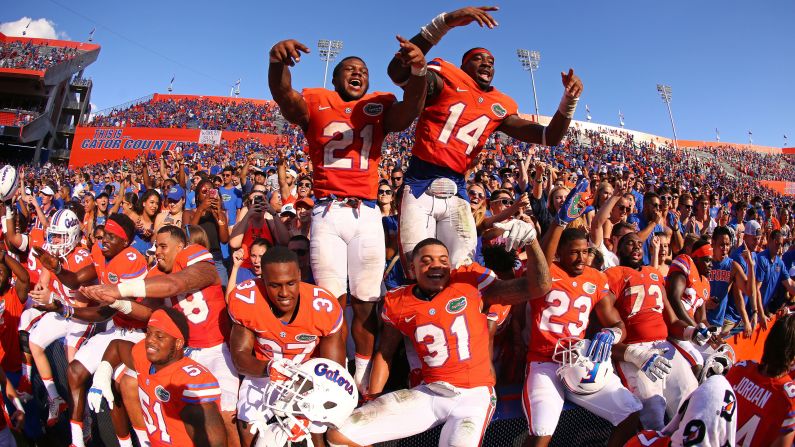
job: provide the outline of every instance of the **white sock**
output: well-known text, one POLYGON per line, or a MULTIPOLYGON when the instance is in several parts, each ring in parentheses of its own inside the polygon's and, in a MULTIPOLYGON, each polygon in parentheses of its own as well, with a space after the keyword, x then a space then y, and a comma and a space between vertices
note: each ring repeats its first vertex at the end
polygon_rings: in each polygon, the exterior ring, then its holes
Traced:
POLYGON ((148 447, 150 446, 150 442, 149 442, 147 433, 145 429, 138 429, 133 427, 133 431, 134 431, 141 447, 148 447))
POLYGON ((119 437, 117 434, 117 436, 119 447, 133 447, 133 444, 130 435, 128 434, 126 438, 119 437))
POLYGON ((355 368, 354 375, 354 380, 360 392, 363 393, 367 390, 369 383, 370 368, 372 364, 371 357, 368 357, 356 354, 354 358, 354 364, 355 368))
POLYGON ((56 386, 52 378, 42 378, 42 381, 46 389, 48 396, 51 400, 60 397, 57 390, 56 386))
POLYGON ((75 421, 70 421, 71 435, 72 440, 71 443, 74 447, 85 447, 83 437, 82 423, 75 421))

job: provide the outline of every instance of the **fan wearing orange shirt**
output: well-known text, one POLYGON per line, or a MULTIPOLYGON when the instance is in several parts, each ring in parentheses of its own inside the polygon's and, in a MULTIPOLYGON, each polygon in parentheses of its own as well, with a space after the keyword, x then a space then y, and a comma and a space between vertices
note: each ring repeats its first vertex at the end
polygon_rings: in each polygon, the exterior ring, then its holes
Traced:
MULTIPOLYGON (((76 447, 84 447, 83 430, 86 385, 89 378, 96 370, 108 345, 114 338, 137 342, 143 339, 146 322, 134 319, 127 315, 131 308, 130 300, 120 300, 112 306, 75 307, 57 300, 39 308, 60 313, 64 317, 90 322, 106 321, 112 317, 113 325, 104 331, 91 337, 80 347, 67 369, 67 378, 72 399, 70 427, 72 435, 71 443, 76 447)), ((60 259, 40 250, 36 250, 36 255, 43 266, 58 278, 59 283, 73 290, 79 290, 87 298, 92 298, 84 292, 85 286, 97 282, 112 287, 128 288, 137 281, 145 277, 147 272, 146 263, 142 256, 130 246, 135 230, 135 225, 130 218, 122 214, 114 214, 106 220, 104 240, 94 246, 91 255, 93 263, 75 272, 64 269, 60 259)), ((111 413, 115 426, 126 425, 127 416, 121 407, 111 413)), ((135 412, 128 414, 134 428, 143 429, 143 418, 135 412)), ((143 301, 149 306, 157 306, 155 302, 143 301)), ((131 300, 142 299, 136 296, 131 300)))
MULTIPOLYGON (((342 309, 335 296, 324 289, 302 282, 297 255, 285 247, 279 246, 269 249, 261 259, 262 277, 241 283, 233 290, 229 303, 229 313, 233 322, 230 340, 233 361, 237 369, 244 377, 240 387, 237 416, 242 443, 246 447, 253 445, 256 434, 250 432, 251 427, 266 423, 272 415, 263 411, 264 390, 274 374, 278 374, 278 363, 286 359, 299 364, 313 357, 323 357, 342 364, 345 360, 345 340, 342 330, 344 324, 342 309)), ((313 441, 318 445, 322 445, 322 434, 313 433, 313 441)))
POLYGON ((183 350, 190 335, 190 330, 185 315, 177 309, 163 308, 155 311, 149 319, 144 339, 134 344, 128 341, 116 340, 110 344, 102 360, 102 365, 95 376, 91 389, 89 399, 93 408, 99 408, 103 398, 112 406, 114 398, 111 389, 111 382, 114 371, 121 365, 118 375, 136 379, 138 387, 138 396, 149 440, 147 444, 154 447, 189 446, 200 446, 218 447, 227 446, 227 435, 219 409, 221 391, 217 380, 206 367, 184 355, 183 350))
POLYGON ((302 129, 306 137, 313 166, 313 190, 316 197, 311 219, 310 260, 315 283, 343 301, 349 288, 354 315, 351 330, 356 352, 354 378, 360 391, 366 390, 365 377, 373 350, 377 325, 376 305, 382 296, 382 279, 385 244, 381 213, 376 204, 382 144, 387 133, 401 131, 409 127, 418 115, 424 102, 426 63, 423 53, 412 43, 398 36, 401 64, 414 74, 407 79, 403 101, 397 103, 394 94, 379 92, 369 93, 369 72, 364 60, 354 56, 344 57, 333 70, 332 81, 334 91, 323 88, 306 88, 300 93, 292 88, 290 68, 300 61, 301 53, 308 53, 310 49, 293 39, 276 43, 270 50, 269 81, 270 90, 284 117, 302 129))
POLYGON ((517 305, 543 296, 550 288, 549 276, 533 225, 514 219, 505 228, 509 236, 508 249, 523 247, 528 254, 528 267, 524 277, 500 281, 491 270, 474 263, 454 269, 447 248, 439 239, 429 238, 416 245, 411 267, 418 284, 395 289, 386 295, 382 317, 385 323, 374 362, 370 382, 371 399, 382 392, 388 378, 395 351, 406 336, 410 340, 421 362, 423 383, 408 390, 399 390, 382 396, 356 410, 338 429, 329 432, 328 440, 336 445, 364 446, 408 437, 442 424, 439 446, 479 446, 496 407, 495 380, 491 359, 487 312, 494 305, 517 305))
MULTIPOLYGON (((710 298, 711 289, 709 280, 712 269, 712 246, 709 241, 701 240, 694 243, 691 254, 681 254, 672 261, 666 281, 666 291, 670 303, 678 319, 690 325, 697 326, 707 325, 705 304, 710 298)), ((694 346, 690 341, 672 339, 672 344, 687 360, 694 369, 700 368, 703 363, 702 347, 694 346)))
MULTIPOLYGON (((519 117, 516 101, 491 86, 495 71, 495 58, 488 49, 476 47, 463 54, 460 67, 441 59, 429 62, 426 77, 428 85, 427 101, 416 125, 415 142, 405 179, 400 218, 400 240, 402 255, 408 258, 417 242, 434 236, 447 244, 454 268, 473 260, 477 241, 476 226, 469 207, 464 175, 469 167, 475 163, 488 138, 497 130, 521 141, 553 146, 560 142, 568 128, 582 89, 582 83, 572 70, 561 74, 565 92, 558 110, 547 127, 519 117)), ((425 26, 410 40, 426 55, 450 29, 475 22, 490 29, 498 25, 490 13, 498 8, 490 7, 467 7, 448 13, 442 13, 425 26)), ((404 86, 409 79, 409 70, 397 55, 388 67, 389 76, 397 85, 404 86)))
POLYGON ((711 335, 705 327, 691 326, 677 318, 666 297, 661 273, 656 269, 642 264, 643 252, 643 241, 637 233, 628 233, 619 240, 617 249, 620 265, 609 269, 605 272, 608 278, 610 289, 616 298, 615 306, 625 324, 626 338, 615 346, 612 353, 618 375, 629 389, 641 400, 643 407, 639 417, 645 429, 662 430, 666 414, 671 418, 676 414, 682 403, 698 385, 687 361, 668 340, 669 337, 704 344, 708 341, 711 335))

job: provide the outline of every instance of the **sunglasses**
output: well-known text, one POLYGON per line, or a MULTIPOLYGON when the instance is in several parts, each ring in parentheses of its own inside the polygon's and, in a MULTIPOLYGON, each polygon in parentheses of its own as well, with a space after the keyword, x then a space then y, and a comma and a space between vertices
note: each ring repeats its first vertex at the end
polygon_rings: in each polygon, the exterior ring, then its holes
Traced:
POLYGON ((394 192, 390 189, 386 190, 379 190, 378 192, 379 194, 392 195, 393 193, 394 192))
POLYGON ((304 249, 293 249, 295 250, 291 250, 299 256, 305 256, 308 252, 310 250, 304 249))
POLYGON ((504 206, 511 206, 515 203, 514 200, 508 199, 495 199, 490 202, 495 203, 500 203, 504 206))
POLYGON ((308 182, 299 182, 298 186, 301 187, 311 188, 312 187, 312 183, 308 182))
POLYGON ((617 208, 622 212, 628 212, 630 211, 630 207, 621 205, 618 205, 617 208))
POLYGON ((482 193, 477 192, 470 190, 468 193, 469 197, 484 198, 485 198, 485 195, 482 193))
POLYGON ((664 195, 665 196, 660 196, 660 199, 667 202, 672 201, 672 196, 668 196, 664 195))
POLYGON ((693 207, 693 205, 682 204, 681 207, 685 208, 686 209, 692 209, 693 207))

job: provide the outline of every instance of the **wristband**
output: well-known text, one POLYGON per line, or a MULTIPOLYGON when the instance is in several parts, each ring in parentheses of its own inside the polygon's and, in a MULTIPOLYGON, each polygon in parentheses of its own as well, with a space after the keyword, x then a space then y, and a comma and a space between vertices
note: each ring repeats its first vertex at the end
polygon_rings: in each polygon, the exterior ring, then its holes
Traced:
POLYGON ((14 397, 16 398, 13 398, 12 402, 16 410, 21 411, 19 412, 25 413, 25 411, 21 401, 19 397, 14 397))
POLYGON ((114 302, 107 307, 109 307, 116 310, 121 313, 127 315, 132 312, 132 302, 128 300, 119 299, 114 302))
POLYGON ((412 65, 411 68, 411 74, 414 76, 424 77, 426 75, 427 71, 427 67, 428 66, 424 65, 420 68, 418 68, 412 65))
POLYGON ((569 119, 573 118, 576 107, 580 97, 573 98, 568 96, 564 93, 564 94, 559 105, 558 111, 565 117, 569 119))
POLYGON ((137 298, 141 298, 146 297, 146 291, 145 280, 139 279, 119 284, 117 287, 121 297, 130 298, 130 297, 137 298))
POLYGON ((433 45, 437 45, 440 40, 451 28, 445 22, 446 13, 442 13, 437 16, 429 23, 421 28, 420 33, 424 39, 433 45))

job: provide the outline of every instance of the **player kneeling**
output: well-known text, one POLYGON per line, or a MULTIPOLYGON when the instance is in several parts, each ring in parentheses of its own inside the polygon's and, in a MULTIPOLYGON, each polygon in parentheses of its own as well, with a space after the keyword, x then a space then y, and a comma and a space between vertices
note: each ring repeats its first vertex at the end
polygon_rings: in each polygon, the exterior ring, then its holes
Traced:
POLYGON ((227 446, 226 432, 219 408, 221 392, 217 380, 205 367, 185 356, 183 351, 189 332, 186 317, 177 310, 165 308, 154 312, 149 320, 144 340, 135 344, 121 340, 115 340, 110 343, 94 376, 88 399, 89 405, 94 411, 99 411, 103 397, 112 408, 114 398, 111 383, 114 370, 123 363, 116 377, 124 375, 137 379, 139 390, 139 399, 143 411, 148 438, 151 446, 227 446))

